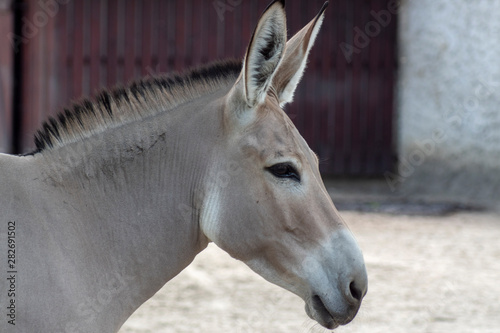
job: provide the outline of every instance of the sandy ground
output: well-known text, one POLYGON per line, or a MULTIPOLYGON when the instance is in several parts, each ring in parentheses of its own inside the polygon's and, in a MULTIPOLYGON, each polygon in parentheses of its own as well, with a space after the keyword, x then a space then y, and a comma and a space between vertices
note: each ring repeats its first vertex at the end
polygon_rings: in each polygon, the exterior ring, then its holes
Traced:
MULTIPOLYGON (((401 216, 367 213, 341 212, 355 234, 364 253, 369 277, 369 291, 358 315, 351 324, 340 328, 334 332, 371 332, 487 333, 500 332, 500 216, 492 213, 459 213, 443 217, 401 216)), ((304 332, 321 333, 328 332, 306 316, 303 302, 297 297, 265 281, 240 262, 233 259, 214 245, 210 245, 190 266, 168 284, 136 312, 121 329, 119 333, 210 332, 304 332)))

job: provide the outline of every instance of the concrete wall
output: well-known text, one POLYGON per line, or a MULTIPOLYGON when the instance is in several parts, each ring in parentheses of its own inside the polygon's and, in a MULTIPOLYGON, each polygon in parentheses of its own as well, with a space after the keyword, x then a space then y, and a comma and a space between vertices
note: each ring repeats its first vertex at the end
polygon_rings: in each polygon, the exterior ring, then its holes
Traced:
POLYGON ((500 202, 500 1, 492 0, 404 0, 399 11, 400 28, 400 63, 397 108, 398 151, 400 160, 397 172, 385 174, 390 187, 407 193, 418 194, 431 194, 455 200, 500 202))

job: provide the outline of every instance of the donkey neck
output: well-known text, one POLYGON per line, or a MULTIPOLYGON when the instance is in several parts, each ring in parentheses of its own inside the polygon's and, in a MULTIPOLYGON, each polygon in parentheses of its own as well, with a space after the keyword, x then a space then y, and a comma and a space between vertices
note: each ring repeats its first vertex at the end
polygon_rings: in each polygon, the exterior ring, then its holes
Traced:
MULTIPOLYGON (((98 251, 91 261, 92 269, 87 269, 89 282, 96 274, 109 270, 109 263, 114 262, 112 269, 134 278, 130 281, 133 304, 123 309, 123 304, 129 303, 130 294, 117 295, 113 301, 120 306, 114 307, 112 303, 103 313, 103 317, 125 319, 140 305, 189 264, 197 253, 206 247, 208 240, 199 229, 199 210, 203 200, 195 192, 203 189, 213 150, 217 148, 217 136, 220 131, 219 99, 227 93, 227 88, 222 88, 214 93, 197 99, 169 111, 96 134, 84 140, 46 151, 35 155, 33 164, 39 171, 43 193, 49 193, 45 202, 62 211, 58 216, 71 216, 71 223, 63 219, 50 222, 61 228, 78 230, 78 237, 84 239, 82 243, 99 243, 98 251), (105 311, 118 311, 121 315, 110 314, 105 311)), ((78 253, 72 260, 78 263, 78 253)), ((81 251, 94 251, 91 247, 81 251)))

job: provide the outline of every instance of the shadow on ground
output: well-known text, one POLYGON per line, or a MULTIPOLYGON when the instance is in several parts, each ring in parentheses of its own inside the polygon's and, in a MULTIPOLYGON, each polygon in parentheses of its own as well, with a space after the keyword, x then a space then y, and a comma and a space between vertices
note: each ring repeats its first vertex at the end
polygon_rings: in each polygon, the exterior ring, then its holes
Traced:
POLYGON ((391 190, 384 180, 378 179, 360 180, 338 179, 326 179, 325 184, 329 193, 331 196, 335 205, 339 211, 350 211, 380 213, 398 215, 421 216, 443 216, 456 213, 465 212, 479 212, 487 210, 487 208, 478 204, 464 201, 460 202, 441 197, 423 196, 391 190))

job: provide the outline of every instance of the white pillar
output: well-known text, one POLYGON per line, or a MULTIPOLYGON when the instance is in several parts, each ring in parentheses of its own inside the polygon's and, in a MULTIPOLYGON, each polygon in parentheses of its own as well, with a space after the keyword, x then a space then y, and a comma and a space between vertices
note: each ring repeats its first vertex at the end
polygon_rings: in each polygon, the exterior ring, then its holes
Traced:
POLYGON ((398 152, 400 164, 397 172, 385 175, 390 185, 415 194, 432 194, 452 199, 480 201, 493 198, 500 203, 500 1, 490 0, 404 0, 400 8, 399 21, 399 44, 400 60, 397 109, 398 152))

